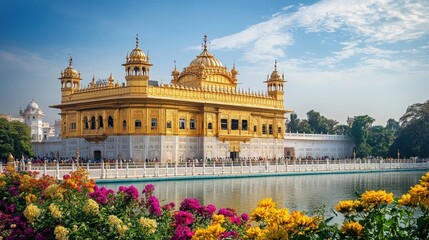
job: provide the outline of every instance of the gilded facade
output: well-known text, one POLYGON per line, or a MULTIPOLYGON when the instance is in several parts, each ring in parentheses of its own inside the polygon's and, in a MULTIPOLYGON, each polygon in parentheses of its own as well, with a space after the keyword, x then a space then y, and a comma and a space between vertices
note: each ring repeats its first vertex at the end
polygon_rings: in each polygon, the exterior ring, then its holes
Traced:
POLYGON ((187 158, 240 157, 283 157, 283 142, 285 130, 285 115, 288 111, 284 108, 284 76, 278 73, 276 63, 272 73, 264 82, 268 88, 266 94, 237 89, 238 72, 234 65, 231 71, 207 50, 207 38, 204 37, 203 51, 184 68, 180 72, 175 66, 172 72, 172 81, 168 84, 159 84, 155 81, 150 80, 150 71, 153 66, 150 62, 150 57, 146 55, 140 47, 137 36, 135 48, 126 57, 124 65, 125 82, 119 84, 111 74, 106 81, 95 81, 95 77, 87 86, 82 86, 80 73, 74 67, 70 56, 69 66, 62 71, 60 79, 62 96, 60 104, 52 106, 61 110, 62 137, 65 144, 65 155, 74 156, 78 151, 83 158, 132 158, 137 160, 157 158, 161 161, 179 161, 187 158))

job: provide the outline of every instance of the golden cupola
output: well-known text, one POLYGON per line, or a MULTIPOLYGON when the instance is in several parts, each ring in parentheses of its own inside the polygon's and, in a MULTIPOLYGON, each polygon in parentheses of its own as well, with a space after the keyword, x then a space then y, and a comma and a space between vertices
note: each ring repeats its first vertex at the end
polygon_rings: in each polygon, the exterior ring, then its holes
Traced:
POLYGON ((277 61, 276 59, 274 66, 274 70, 270 76, 265 82, 267 85, 268 91, 268 95, 283 101, 284 91, 284 83, 286 82, 284 79, 284 75, 280 75, 278 71, 277 70, 277 61))
POLYGON ((184 86, 201 88, 213 86, 222 88, 235 89, 237 84, 236 76, 238 72, 237 72, 234 67, 234 71, 229 72, 227 68, 223 66, 221 62, 213 55, 208 51, 207 44, 207 37, 205 34, 203 45, 203 51, 192 60, 188 67, 184 68, 182 72, 176 77, 176 73, 174 70, 172 74, 173 78, 172 83, 184 86))
POLYGON ((127 84, 129 86, 146 86, 149 79, 149 75, 150 67, 153 66, 149 61, 149 56, 145 55, 143 51, 139 46, 139 39, 137 33, 136 38, 136 47, 132 50, 130 54, 126 56, 126 63, 122 64, 125 68, 127 84))
POLYGON ((62 71, 61 72, 61 77, 59 78, 61 81, 62 99, 63 99, 75 91, 80 89, 80 80, 81 82, 80 73, 75 69, 74 69, 72 65, 73 61, 72 57, 70 55, 69 62, 69 66, 62 71))

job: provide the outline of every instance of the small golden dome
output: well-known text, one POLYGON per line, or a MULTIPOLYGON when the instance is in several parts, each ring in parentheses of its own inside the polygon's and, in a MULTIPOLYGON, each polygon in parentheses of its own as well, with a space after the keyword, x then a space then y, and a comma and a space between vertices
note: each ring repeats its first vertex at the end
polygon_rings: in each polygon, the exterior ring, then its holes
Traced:
POLYGON ((272 73, 270 78, 273 79, 281 79, 281 76, 277 70, 277 60, 275 60, 275 68, 273 72, 272 73))
POLYGON ((80 78, 80 74, 78 73, 76 69, 73 68, 72 63, 72 57, 70 56, 69 62, 69 66, 65 69, 64 70, 62 74, 62 77, 67 78, 80 78))
POLYGON ((136 35, 136 45, 135 49, 132 50, 130 54, 127 58, 127 62, 144 62, 148 61, 148 58, 147 58, 142 50, 142 49, 139 48, 139 44, 138 35, 136 35))
POLYGON ((7 162, 9 162, 7 163, 14 162, 14 158, 10 152, 7 158, 7 162))

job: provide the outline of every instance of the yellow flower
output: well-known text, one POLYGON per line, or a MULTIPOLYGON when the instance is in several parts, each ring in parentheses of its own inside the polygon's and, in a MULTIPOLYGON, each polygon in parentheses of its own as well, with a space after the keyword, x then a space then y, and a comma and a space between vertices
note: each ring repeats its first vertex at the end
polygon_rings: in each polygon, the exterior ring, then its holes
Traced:
POLYGON ((4 189, 6 186, 6 182, 4 181, 0 181, 0 189, 4 189))
POLYGON ((348 236, 356 237, 359 236, 363 235, 362 231, 364 228, 359 222, 349 221, 348 222, 344 222, 342 226, 340 231, 348 236))
POLYGON ((224 215, 222 215, 214 214, 212 218, 213 220, 211 225, 219 224, 223 224, 225 220, 225 219, 224 215))
POLYGON ((62 188, 55 184, 52 184, 44 190, 44 194, 45 198, 52 199, 57 199, 62 200, 63 198, 63 194, 64 190, 62 188))
POLYGON ((382 190, 376 191, 372 190, 366 192, 362 194, 361 198, 361 202, 364 207, 371 208, 377 207, 378 205, 385 204, 389 204, 393 202, 393 193, 391 193, 387 194, 386 191, 382 190))
POLYGON ((116 226, 116 228, 120 235, 120 237, 123 237, 124 236, 126 231, 128 230, 128 226, 124 225, 120 225, 120 224, 116 226))
POLYGON ((152 234, 156 232, 156 229, 158 225, 156 221, 156 220, 143 217, 141 217, 139 221, 139 225, 144 229, 148 231, 149 234, 152 234))
POLYGON ((94 215, 98 215, 99 211, 99 206, 97 202, 92 199, 88 199, 86 205, 83 207, 83 211, 87 214, 94 215))
POLYGON ((117 217, 114 215, 109 215, 108 220, 111 225, 118 225, 122 224, 122 220, 117 217))
POLYGON ((24 212, 24 216, 27 218, 30 223, 32 223, 40 216, 41 212, 41 211, 36 205, 30 204, 25 208, 24 212))
POLYGON ((67 235, 69 234, 69 230, 66 228, 62 226, 58 225, 59 226, 56 226, 54 231, 55 237, 55 239, 60 240, 64 240, 68 239, 67 235))
POLYGON ((344 213, 351 213, 351 214, 356 212, 356 208, 360 206, 360 202, 357 200, 347 200, 345 201, 339 201, 338 205, 335 207, 337 212, 344 213))
POLYGON ((211 225, 207 227, 209 228, 203 229, 197 229, 195 233, 192 238, 194 240, 215 240, 219 239, 220 235, 227 230, 220 225, 221 224, 217 224, 215 225, 211 225))
POLYGON ((77 232, 78 230, 78 226, 77 225, 73 225, 73 229, 72 227, 73 232, 77 232))
POLYGON ((260 239, 265 232, 264 230, 263 230, 259 227, 251 227, 246 230, 246 234, 245 239, 260 239))
POLYGON ((50 210, 51 214, 54 218, 59 219, 62 217, 62 213, 58 207, 59 206, 57 206, 53 203, 49 205, 48 209, 50 210))
POLYGON ((37 197, 33 194, 29 193, 31 194, 28 194, 25 198, 26 203, 27 205, 36 201, 37 199, 37 197))
POLYGON ((398 201, 399 204, 405 206, 415 206, 415 204, 411 202, 411 195, 407 193, 407 194, 402 195, 402 196, 398 201))
POLYGON ((260 202, 258 203, 258 207, 265 208, 274 208, 276 207, 276 203, 271 199, 273 198, 267 198, 260 200, 260 202))

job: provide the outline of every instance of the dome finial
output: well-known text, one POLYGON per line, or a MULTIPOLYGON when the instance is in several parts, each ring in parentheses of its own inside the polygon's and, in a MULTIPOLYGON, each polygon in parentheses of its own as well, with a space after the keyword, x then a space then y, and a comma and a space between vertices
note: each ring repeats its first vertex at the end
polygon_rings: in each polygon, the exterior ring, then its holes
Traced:
POLYGON ((177 70, 176 65, 176 60, 174 60, 174 70, 176 71, 177 70))
POLYGON ((277 60, 275 60, 275 71, 277 71, 277 60))
POLYGON ((138 32, 136 35, 136 48, 140 47, 139 46, 138 32))
POLYGON ((207 50, 207 36, 205 33, 203 40, 204 44, 203 42, 203 46, 204 50, 207 50))
POLYGON ((70 53, 69 56, 69 66, 72 66, 72 57, 70 53))

